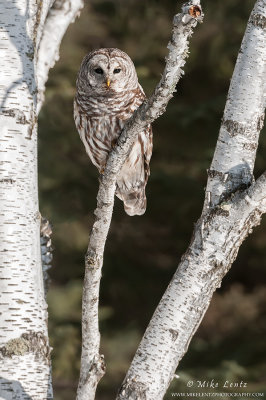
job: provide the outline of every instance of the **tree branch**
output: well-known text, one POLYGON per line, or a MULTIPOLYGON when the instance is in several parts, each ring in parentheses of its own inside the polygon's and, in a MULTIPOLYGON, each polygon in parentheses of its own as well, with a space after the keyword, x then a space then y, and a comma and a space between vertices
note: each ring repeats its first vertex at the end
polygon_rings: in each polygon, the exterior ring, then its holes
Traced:
POLYGON ((49 71, 54 65, 59 58, 59 48, 63 37, 70 23, 72 23, 79 14, 84 4, 84 0, 55 0, 49 11, 44 24, 43 31, 38 50, 37 65, 36 70, 39 90, 38 95, 38 111, 39 111, 44 100, 45 84, 48 78, 49 71))
POLYGON ((119 392, 117 400, 137 399, 142 400, 162 399, 173 377, 179 362, 182 358, 208 307, 214 292, 231 266, 237 255, 240 245, 253 228, 260 223, 261 216, 266 210, 266 175, 264 174, 248 188, 251 181, 259 133, 262 126, 263 116, 262 89, 264 85, 263 67, 266 54, 265 41, 265 33, 262 29, 264 20, 262 15, 264 0, 258 0, 251 15, 243 41, 231 85, 226 106, 219 139, 209 175, 207 190, 211 195, 211 202, 207 193, 202 215, 195 226, 190 246, 183 256, 176 272, 157 308, 146 331, 119 392))
POLYGON ((211 166, 208 172, 208 180, 206 192, 206 196, 204 208, 212 207, 218 204, 222 198, 234 191, 239 187, 245 185, 250 185, 253 178, 253 171, 260 131, 262 129, 264 114, 265 66, 265 30, 266 4, 265 0, 259 0, 256 4, 250 16, 237 60, 230 86, 218 140, 211 166))
POLYGON ((85 260, 85 271, 82 312, 82 349, 80 379, 77 396, 78 400, 94 400, 97 383, 105 372, 103 357, 99 354, 100 338, 98 323, 98 311, 99 289, 103 259, 104 248, 111 220, 116 186, 116 178, 137 136, 146 126, 157 118, 164 112, 167 105, 183 72, 182 68, 188 53, 188 39, 192 34, 192 30, 203 17, 199 0, 192 0, 183 7, 182 12, 174 17, 172 38, 168 45, 169 52, 166 62, 164 73, 151 98, 142 104, 132 117, 125 125, 115 147, 111 152, 108 158, 104 174, 101 178, 97 199, 97 207, 95 211, 95 219, 90 236, 88 249, 85 260))
POLYGON ((187 251, 183 256, 176 272, 156 310, 145 333, 120 390, 117 399, 122 400, 134 399, 143 400, 162 399, 174 376, 177 365, 187 351, 189 344, 201 321, 208 307, 214 292, 221 284, 223 278, 236 258, 240 245, 255 226, 260 224, 262 213, 266 211, 265 204, 262 210, 261 203, 261 186, 265 189, 266 182, 265 175, 259 185, 256 181, 251 192, 248 190, 236 192, 229 201, 217 206, 200 218, 196 224, 191 243, 187 251))

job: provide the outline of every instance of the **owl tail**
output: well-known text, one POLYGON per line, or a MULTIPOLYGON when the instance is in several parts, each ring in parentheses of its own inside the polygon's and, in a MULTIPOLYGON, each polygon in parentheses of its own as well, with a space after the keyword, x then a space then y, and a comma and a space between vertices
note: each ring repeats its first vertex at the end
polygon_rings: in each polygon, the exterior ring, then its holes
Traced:
POLYGON ((116 194, 118 198, 120 198, 124 203, 124 208, 126 213, 130 216, 138 215, 142 215, 144 214, 146 210, 146 206, 147 202, 145 192, 145 187, 142 187, 137 190, 129 192, 125 191, 120 190, 122 189, 117 188, 116 194))

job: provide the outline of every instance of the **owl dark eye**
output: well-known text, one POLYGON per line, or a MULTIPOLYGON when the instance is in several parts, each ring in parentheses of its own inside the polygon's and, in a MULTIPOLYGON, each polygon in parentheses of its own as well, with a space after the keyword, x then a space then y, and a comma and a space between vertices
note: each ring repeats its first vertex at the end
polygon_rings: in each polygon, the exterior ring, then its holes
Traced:
POLYGON ((113 72, 116 74, 121 72, 121 69, 120 68, 116 68, 116 70, 115 68, 113 72))
POLYGON ((102 68, 96 68, 94 71, 98 74, 103 74, 103 72, 102 68))

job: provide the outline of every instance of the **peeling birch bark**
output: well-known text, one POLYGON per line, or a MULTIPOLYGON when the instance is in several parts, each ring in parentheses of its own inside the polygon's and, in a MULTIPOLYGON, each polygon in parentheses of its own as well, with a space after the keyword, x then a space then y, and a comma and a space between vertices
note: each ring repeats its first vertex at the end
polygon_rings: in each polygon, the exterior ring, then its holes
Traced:
POLYGON ((237 255, 240 245, 254 227, 260 224, 262 214, 266 212, 266 172, 253 184, 253 170, 257 147, 258 138, 263 122, 263 91, 265 87, 265 74, 266 44, 265 22, 266 4, 265 0, 258 0, 250 17, 232 80, 218 142, 213 161, 209 173, 206 197, 202 215, 195 227, 190 246, 183 256, 176 272, 156 310, 145 333, 117 396, 117 400, 161 400, 173 378, 177 367, 184 354, 206 311, 216 288, 220 287, 222 279, 230 268, 237 255))
MULTIPOLYGON (((50 352, 47 328, 47 306, 45 302, 40 243, 40 217, 38 201, 37 168, 37 123, 38 89, 36 66, 39 45, 42 41, 42 31, 45 27, 45 21, 51 4, 50 0, 16 0, 0 2, 0 44, 1 52, 0 101, 0 257, 0 399, 40 400, 52 399, 52 390, 50 372, 50 352)), ((43 58, 43 62, 51 63, 52 60, 43 58)))
POLYGON ((174 16, 172 39, 168 45, 169 52, 166 62, 164 73, 151 98, 142 104, 127 123, 122 131, 115 147, 109 154, 104 174, 100 179, 100 184, 97 199, 97 207, 95 211, 95 221, 91 231, 87 253, 85 259, 85 274, 83 290, 82 317, 82 344, 81 367, 79 385, 77 393, 77 400, 94 400, 98 382, 105 373, 104 357, 99 353, 100 341, 100 336, 98 322, 99 290, 104 249, 112 215, 116 185, 116 178, 138 134, 149 124, 161 115, 164 111, 175 90, 176 85, 183 73, 182 67, 188 54, 188 42, 193 29, 202 18, 201 6, 199 0, 194 0, 184 5, 181 13, 174 16))

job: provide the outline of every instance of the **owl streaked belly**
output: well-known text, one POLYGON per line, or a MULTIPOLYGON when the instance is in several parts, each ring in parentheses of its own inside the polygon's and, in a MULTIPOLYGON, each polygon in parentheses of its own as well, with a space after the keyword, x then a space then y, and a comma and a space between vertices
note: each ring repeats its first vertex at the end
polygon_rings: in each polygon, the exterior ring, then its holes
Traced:
POLYGON ((79 130, 80 136, 85 146, 87 152, 90 157, 92 162, 98 169, 101 172, 105 166, 108 155, 112 147, 115 143, 122 129, 124 121, 119 120, 116 116, 105 118, 107 117, 87 117, 89 116, 81 116, 82 122, 82 128, 79 130))
MULTIPOLYGON (((109 153, 115 144, 125 124, 126 120, 133 113, 133 109, 130 113, 124 113, 120 116, 124 119, 119 118, 120 114, 112 115, 108 112, 104 115, 98 116, 82 113, 82 112, 76 101, 74 101, 74 117, 77 129, 84 144, 86 150, 91 159, 92 163, 97 167, 100 172, 104 169, 107 159, 109 153)), ((128 166, 134 166, 138 156, 137 150, 141 150, 135 143, 130 153, 129 158, 130 158, 128 166)), ((140 140, 142 144, 142 150, 144 150, 147 146, 145 142, 151 138, 141 135, 140 134, 137 140, 140 140)))

